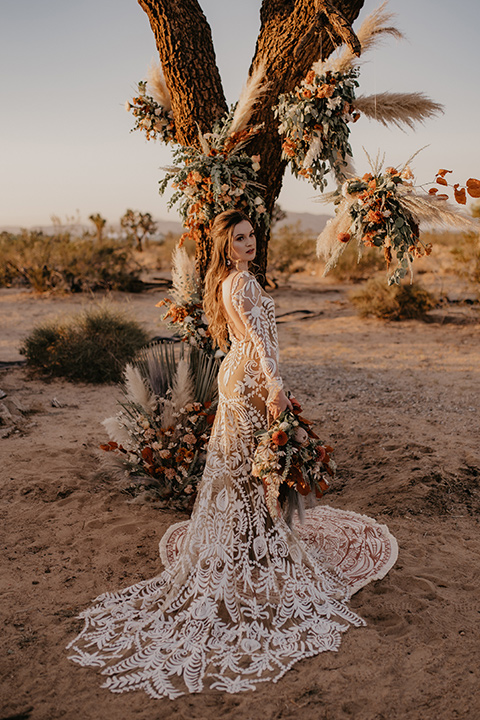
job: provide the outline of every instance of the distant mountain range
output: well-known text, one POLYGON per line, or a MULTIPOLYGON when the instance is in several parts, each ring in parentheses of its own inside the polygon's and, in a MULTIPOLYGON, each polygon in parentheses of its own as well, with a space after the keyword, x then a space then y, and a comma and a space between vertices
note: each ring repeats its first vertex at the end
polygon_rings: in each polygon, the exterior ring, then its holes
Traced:
MULTIPOLYGON (((295 225, 299 223, 302 230, 310 230, 315 233, 321 232, 325 226, 326 223, 331 216, 324 214, 301 213, 289 212, 284 219, 278 222, 275 227, 279 228, 289 225, 295 225)), ((182 230, 182 226, 180 222, 170 220, 158 219, 158 233, 160 236, 170 232, 181 234, 182 230)), ((41 231, 47 234, 52 234, 59 230, 59 226, 50 225, 46 226, 35 225, 26 229, 41 231)), ((82 232, 84 230, 92 231, 94 227, 90 224, 76 224, 72 226, 66 224, 60 227, 65 230, 70 228, 74 231, 82 232)), ((4 226, 0 228, 0 232, 6 232, 15 233, 21 230, 21 226, 4 226)), ((117 232, 119 231, 119 226, 108 225, 117 232)))

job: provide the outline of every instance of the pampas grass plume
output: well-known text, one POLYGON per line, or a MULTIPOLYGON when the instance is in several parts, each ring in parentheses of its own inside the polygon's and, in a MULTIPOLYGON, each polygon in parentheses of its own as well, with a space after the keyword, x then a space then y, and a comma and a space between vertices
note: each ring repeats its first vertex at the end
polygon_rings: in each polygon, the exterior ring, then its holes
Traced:
POLYGON ((147 386, 138 368, 130 364, 127 364, 124 371, 125 389, 126 395, 128 399, 145 409, 147 411, 151 411, 154 404, 154 398, 151 392, 147 386))
POLYGON ((162 70, 160 65, 152 61, 152 62, 147 72, 147 80, 152 97, 161 105, 168 110, 171 110, 171 97, 168 89, 166 85, 162 70))
POLYGON ((110 417, 103 420, 101 424, 105 427, 109 438, 113 441, 124 447, 130 447, 130 436, 127 430, 119 421, 116 417, 110 417))
POLYGON ((405 125, 413 130, 415 122, 422 122, 431 117, 443 112, 443 106, 433 101, 422 92, 404 93, 394 93, 384 92, 375 95, 365 96, 359 96, 355 101, 355 108, 368 117, 381 123, 385 126, 392 124, 398 127, 405 125))
POLYGON ((230 135, 234 133, 240 132, 246 128, 251 118, 255 104, 266 92, 268 85, 264 79, 265 71, 265 67, 262 62, 248 78, 239 98, 234 114, 229 132, 230 135))

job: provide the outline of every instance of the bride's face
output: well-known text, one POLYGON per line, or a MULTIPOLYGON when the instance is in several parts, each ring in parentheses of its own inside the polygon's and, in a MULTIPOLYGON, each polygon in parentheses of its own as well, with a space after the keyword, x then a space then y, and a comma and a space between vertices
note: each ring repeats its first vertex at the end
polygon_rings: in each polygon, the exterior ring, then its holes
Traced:
POLYGON ((231 251, 231 258, 234 263, 249 263, 255 258, 256 252, 256 240, 253 228, 251 224, 248 220, 243 220, 234 227, 231 251))

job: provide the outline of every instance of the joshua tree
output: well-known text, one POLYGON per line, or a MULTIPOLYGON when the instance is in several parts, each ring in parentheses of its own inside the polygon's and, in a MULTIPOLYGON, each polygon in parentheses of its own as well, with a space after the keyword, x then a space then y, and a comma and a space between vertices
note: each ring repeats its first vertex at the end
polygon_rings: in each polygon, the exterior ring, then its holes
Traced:
MULTIPOLYGON (((329 56, 336 46, 344 43, 356 54, 360 54, 360 43, 350 27, 363 6, 364 0, 335 0, 335 6, 328 0, 263 0, 260 10, 261 26, 250 70, 250 76, 261 67, 266 83, 261 99, 256 105, 249 125, 262 125, 261 130, 249 141, 248 154, 261 154, 261 167, 257 179, 264 187, 263 195, 267 212, 271 214, 281 189, 286 163, 281 156, 281 140, 272 108, 278 100, 279 94, 292 91, 306 75, 314 62, 329 56)), ((148 16, 155 38, 161 64, 170 96, 177 140, 184 146, 200 146, 199 132, 208 133, 214 122, 226 113, 228 108, 216 62, 210 27, 197 0, 137 0, 148 16)), ((257 228, 257 275, 264 277, 267 257, 268 229, 257 228)), ((209 257, 209 237, 205 234, 197 244, 197 265, 202 275, 209 257)))
POLYGON ((95 227, 97 240, 100 244, 101 240, 102 242, 104 229, 107 221, 98 213, 96 213, 89 216, 89 220, 91 220, 95 227))
POLYGON ((148 235, 153 236, 157 229, 157 224, 153 219, 150 213, 143 213, 128 209, 120 220, 121 227, 125 229, 128 240, 136 245, 136 249, 141 252, 143 248, 142 242, 148 235))

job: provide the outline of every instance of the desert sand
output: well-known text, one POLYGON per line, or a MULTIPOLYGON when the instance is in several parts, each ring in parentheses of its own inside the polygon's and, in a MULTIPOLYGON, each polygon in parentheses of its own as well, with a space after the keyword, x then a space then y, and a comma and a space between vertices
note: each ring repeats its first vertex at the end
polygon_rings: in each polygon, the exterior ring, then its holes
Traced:
MULTIPOLYGON (((261 720, 446 720, 479 718, 480 537, 478 532, 480 460, 479 409, 480 405, 479 314, 476 307, 450 302, 432 312, 429 322, 386 323, 375 319, 359 320, 347 298, 348 287, 303 274, 273 292, 278 314, 307 309, 315 313, 280 316, 279 329, 283 376, 326 441, 334 447, 339 470, 332 489, 321 503, 366 514, 388 525, 400 547, 398 562, 385 579, 370 584, 352 598, 351 607, 367 621, 366 627, 348 630, 338 651, 299 662, 279 681, 254 692, 235 695, 207 693, 157 701, 140 692, 117 695, 101 688, 102 677, 67 660, 66 645, 82 627, 76 615, 100 593, 121 588, 161 572, 157 545, 167 527, 185 516, 128 501, 111 480, 98 475, 98 445, 107 439, 100 421, 114 413, 119 392, 115 386, 92 386, 31 376, 24 367, 12 365, 0 370, 0 387, 5 393, 1 430, 2 599, 3 633, 0 667, 0 716, 42 720, 195 719, 261 720)), ((21 289, 0 290, 0 361, 19 361, 18 347, 23 336, 41 320, 80 308, 89 297, 40 297, 21 289)), ((155 304, 164 293, 151 291, 140 295, 112 294, 111 302, 129 306, 154 336, 163 332, 155 304)), ((453 278, 432 278, 457 301, 464 291, 453 278)))

